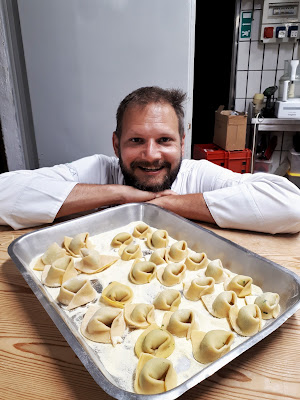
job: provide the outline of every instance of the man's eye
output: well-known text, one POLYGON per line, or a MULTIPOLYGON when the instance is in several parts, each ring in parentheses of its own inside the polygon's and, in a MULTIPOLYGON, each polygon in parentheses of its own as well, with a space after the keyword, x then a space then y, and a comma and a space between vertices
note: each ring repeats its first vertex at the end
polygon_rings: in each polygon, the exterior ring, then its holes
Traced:
POLYGON ((172 140, 168 137, 163 137, 158 140, 162 143, 166 143, 171 141, 172 140))
POLYGON ((135 143, 141 143, 142 139, 138 138, 132 138, 131 137, 130 142, 135 143))

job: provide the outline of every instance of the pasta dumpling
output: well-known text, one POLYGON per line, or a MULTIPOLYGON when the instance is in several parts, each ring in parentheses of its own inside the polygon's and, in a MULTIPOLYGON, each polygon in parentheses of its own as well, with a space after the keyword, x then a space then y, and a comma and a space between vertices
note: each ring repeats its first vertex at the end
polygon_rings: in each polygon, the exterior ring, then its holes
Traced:
POLYGON ((224 291, 216 296, 202 296, 202 300, 206 307, 209 312, 214 316, 218 318, 229 318, 229 312, 232 307, 238 307, 237 302, 237 296, 235 292, 231 291, 224 291))
POLYGON ((139 337, 136 342, 135 347, 135 353, 137 357, 140 357, 141 353, 147 353, 157 357, 167 358, 172 354, 175 348, 175 342, 173 336, 167 331, 161 328, 155 324, 151 324, 139 337))
POLYGON ((223 330, 212 330, 206 333, 204 332, 194 330, 191 336, 193 356, 199 363, 206 364, 210 363, 218 359, 229 351, 232 344, 234 340, 234 333, 223 330))
POLYGON ((169 264, 165 267, 162 267, 158 269, 157 274, 157 279, 165 286, 173 286, 181 282, 183 279, 185 275, 186 267, 184 263, 180 262, 181 263, 175 263, 169 264))
POLYGON ((134 328, 145 329, 150 325, 155 322, 154 306, 149 304, 140 303, 138 304, 131 304, 125 305, 124 313, 124 317, 127 324, 130 328, 134 328))
POLYGON ((133 236, 140 239, 148 237, 147 236, 147 235, 152 233, 150 226, 143 222, 142 222, 135 226, 133 233, 133 236))
POLYGON ((252 278, 247 276, 241 275, 237 275, 234 277, 226 284, 224 286, 226 290, 234 291, 237 295, 239 297, 244 297, 251 294, 251 290, 252 282, 253 282, 252 278))
POLYGON ((184 287, 184 292, 183 290, 184 295, 188 300, 195 301, 199 300, 202 296, 212 293, 214 290, 214 286, 215 282, 213 278, 209 277, 199 277, 194 279, 188 284, 183 283, 184 287))
POLYGON ((126 327, 124 319, 122 310, 116 308, 110 307, 106 307, 91 306, 86 313, 82 321, 80 329, 83 336, 95 342, 104 343, 110 343, 115 344, 114 338, 122 336, 124 332, 126 327))
POLYGON ((86 304, 92 301, 96 298, 97 294, 96 290, 92 286, 88 279, 80 279, 75 277, 69 280, 62 284, 59 294, 57 298, 57 301, 67 306, 67 310, 71 310, 78 307, 86 304))
POLYGON ((165 230, 157 230, 152 234, 148 234, 147 237, 146 243, 149 248, 153 250, 160 248, 164 248, 167 247, 169 240, 169 236, 167 231, 165 230))
POLYGON ((124 308, 125 304, 129 303, 132 301, 133 297, 133 292, 131 288, 126 285, 123 284, 116 281, 113 281, 103 290, 101 298, 104 302, 111 306, 120 308, 124 308))
POLYGON ((126 232, 122 232, 118 234, 112 239, 111 245, 113 248, 117 248, 124 244, 125 245, 129 245, 133 240, 133 239, 132 235, 126 232))
POLYGON ((166 255, 165 257, 168 263, 174 263, 179 262, 183 260, 187 257, 188 253, 188 247, 186 241, 182 240, 175 243, 171 245, 171 247, 166 251, 166 255))
POLYGON ((205 273, 206 276, 214 278, 216 284, 224 281, 226 276, 224 270, 222 263, 220 259, 216 259, 208 263, 205 273))
POLYGON ((124 261, 128 261, 134 259, 136 259, 142 257, 142 252, 139 244, 130 243, 130 244, 124 247, 124 245, 121 246, 119 251, 119 255, 120 255, 122 260, 124 261))
POLYGON ((74 266, 74 259, 70 256, 65 256, 56 260, 50 265, 46 265, 43 272, 41 277, 42 283, 49 287, 58 287, 62 285, 67 280, 77 276, 77 272, 74 266))
POLYGON ((74 257, 80 257, 80 253, 81 249, 85 248, 89 248, 89 249, 93 248, 93 246, 89 239, 89 233, 85 232, 86 233, 82 233, 78 234, 72 238, 67 236, 64 237, 64 242, 63 244, 68 254, 69 254, 74 257))
POLYGON ((166 259, 166 248, 161 248, 154 251, 153 252, 150 257, 149 261, 154 263, 157 265, 165 264, 167 262, 166 259))
POLYGON ((265 320, 273 318, 277 318, 280 312, 280 307, 279 303, 280 297, 277 293, 267 292, 266 292, 256 298, 254 304, 258 305, 261 311, 262 317, 265 320))
POLYGON ((43 271, 45 266, 46 265, 50 265, 56 260, 66 255, 66 250, 61 247, 55 242, 50 245, 42 256, 38 258, 38 259, 33 269, 36 270, 43 271))
POLYGON ((136 375, 134 385, 134 389, 136 393, 141 394, 156 394, 160 393, 165 392, 172 389, 177 386, 177 375, 175 370, 171 361, 164 358, 158 358, 146 353, 142 353, 139 359, 138 364, 136 370, 136 375))
POLYGON ((202 252, 203 253, 196 253, 191 255, 186 258, 185 263, 187 269, 193 271, 201 269, 206 268, 209 262, 209 261, 206 254, 202 252))
POLYGON ((258 332, 262 329, 262 318, 260 308, 255 304, 244 305, 241 309, 231 308, 229 312, 229 317, 232 327, 239 335, 244 336, 252 336, 258 332))
POLYGON ((83 273, 90 274, 97 273, 104 270, 109 267, 116 262, 119 258, 118 256, 106 255, 102 255, 97 251, 93 249, 89 249, 83 248, 81 251, 82 259, 80 262, 76 263, 75 268, 83 273))
POLYGON ((195 315, 192 310, 184 309, 180 309, 172 313, 166 311, 163 321, 163 327, 166 327, 167 330, 174 335, 180 337, 185 337, 190 340, 192 330, 197 329, 197 325, 195 319, 195 315))
POLYGON ((133 265, 129 273, 129 279, 132 283, 139 284, 144 284, 148 283, 155 277, 156 271, 157 268, 155 263, 149 261, 145 261, 137 260, 133 265))
POLYGON ((174 289, 166 289, 158 294, 155 298, 153 303, 155 308, 162 310, 171 311, 176 311, 178 308, 181 302, 181 295, 179 291, 174 289))

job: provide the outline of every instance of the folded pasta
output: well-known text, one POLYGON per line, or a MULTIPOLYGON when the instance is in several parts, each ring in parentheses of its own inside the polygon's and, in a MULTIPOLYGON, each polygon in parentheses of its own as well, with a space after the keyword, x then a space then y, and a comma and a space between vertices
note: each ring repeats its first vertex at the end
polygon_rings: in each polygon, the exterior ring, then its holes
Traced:
POLYGON ((121 309, 111 307, 107 307, 91 306, 86 313, 82 321, 80 329, 83 336, 95 342, 104 343, 108 343, 115 344, 114 337, 121 337, 125 330, 126 325, 123 317, 123 313, 121 309))
POLYGON ((165 330, 159 327, 157 324, 153 323, 140 335, 136 342, 134 350, 137 357, 139 357, 143 353, 147 353, 157 357, 167 358, 172 354, 175 348, 175 342, 172 334, 165 330))
POLYGON ((147 237, 147 235, 152 233, 152 231, 149 225, 146 224, 142 222, 135 226, 135 227, 133 231, 133 236, 137 238, 142 239, 147 237))
POLYGON ((220 259, 216 259, 208 263, 205 273, 206 276, 214 278, 215 282, 218 283, 222 282, 224 281, 226 277, 222 263, 220 259))
POLYGON ((183 260, 187 257, 188 253, 188 247, 186 241, 181 240, 171 245, 171 247, 167 249, 165 257, 168 263, 174 263, 179 262, 183 260))
POLYGON ((183 290, 184 295, 187 299, 191 301, 196 301, 198 300, 203 296, 214 292, 214 286, 215 282, 213 278, 209 277, 199 277, 194 279, 188 284, 184 284, 184 292, 183 290))
POLYGON ((136 370, 136 375, 134 384, 134 388, 137 394, 156 394, 160 393, 165 392, 174 388, 177 384, 177 375, 172 363, 172 362, 164 358, 158 358, 146 353, 142 353, 139 359, 138 364, 136 370))
POLYGON ((46 265, 50 265, 56 260, 66 255, 66 250, 61 247, 55 242, 50 245, 42 256, 38 258, 38 259, 33 269, 36 270, 43 271, 45 266, 46 265))
POLYGON ((158 269, 157 274, 157 279, 165 286, 173 286, 179 283, 184 279, 186 268, 185 264, 182 262, 178 262, 180 263, 175 263, 169 264, 165 267, 162 267, 158 269))
POLYGON ((194 313, 192 310, 184 309, 179 309, 173 313, 167 312, 166 313, 163 319, 163 326, 171 333, 176 336, 181 337, 185 337, 190 340, 192 330, 197 329, 197 326, 194 313))
POLYGON ((240 309, 235 308, 231 308, 229 312, 229 317, 232 327, 239 335, 244 336, 252 336, 258 332, 262 329, 262 318, 260 308, 255 304, 251 304, 244 306, 240 309))
POLYGON ((157 265, 165 264, 167 262, 166 259, 166 248, 161 248, 154 251, 153 252, 150 257, 149 261, 154 263, 157 265))
POLYGON ((120 255, 122 260, 124 261, 128 261, 134 259, 136 259, 142 257, 142 252, 139 244, 130 243, 130 244, 124 247, 124 245, 121 246, 119 251, 119 255, 120 255))
POLYGON ((78 273, 74 266, 74 259, 70 256, 64 256, 59 258, 52 263, 52 265, 46 265, 42 273, 41 277, 42 283, 49 287, 58 287, 68 280, 78 275, 78 273))
POLYGON ((86 304, 92 301, 96 298, 97 294, 96 290, 92 286, 88 279, 80 279, 76 277, 69 280, 62 284, 59 294, 57 298, 57 301, 67 306, 67 310, 71 310, 78 307, 86 304))
POLYGON ((156 308, 161 310, 170 311, 176 311, 178 308, 181 302, 181 295, 179 291, 174 289, 167 289, 157 294, 155 298, 153 303, 155 307, 156 308))
POLYGON ((112 240, 111 245, 113 248, 117 248, 121 246, 122 245, 129 245, 133 240, 133 239, 132 235, 126 232, 120 232, 122 233, 118 233, 112 240))
POLYGON ((86 248, 93 248, 93 246, 89 239, 89 232, 84 232, 86 233, 82 233, 78 234, 72 238, 72 237, 65 236, 63 244, 68 254, 69 254, 74 257, 80 257, 80 253, 81 249, 86 248))
POLYGON ((232 291, 236 293, 238 297, 244 297, 251 294, 251 289, 252 283, 253 281, 251 277, 242 275, 237 275, 231 279, 228 283, 224 285, 225 290, 232 291))
POLYGON ((131 328, 135 329, 139 328, 140 329, 146 329, 150 325, 155 322, 154 306, 150 304, 139 303, 137 304, 129 304, 125 305, 124 313, 124 317, 127 325, 131 328))
POLYGON ((169 242, 169 236, 167 231, 165 230, 157 230, 152 234, 148 234, 147 237, 146 243, 149 248, 153 250, 160 248, 166 248, 169 242))
POLYGON ((215 361, 228 352, 234 340, 234 333, 223 330, 212 330, 206 333, 204 332, 194 330, 191 335, 193 354, 194 358, 200 363, 207 364, 215 361))
POLYGON ((148 261, 135 260, 138 261, 134 263, 129 273, 129 279, 132 283, 139 284, 144 284, 148 283, 155 277, 156 271, 157 268, 155 263, 148 261))
POLYGON ((280 307, 279 303, 280 297, 277 293, 267 292, 266 292, 256 298, 254 303, 260 308, 262 317, 265 320, 273 318, 277 318, 280 312, 280 307))
POLYGON ((193 271, 201 269, 206 268, 209 262, 209 261, 206 254, 202 252, 203 253, 196 253, 192 254, 186 258, 185 263, 187 269, 193 271))
POLYGON ((114 306, 112 307, 124 308, 125 304, 129 303, 132 301, 133 297, 133 293, 132 289, 128 286, 123 284, 116 281, 112 281, 103 291, 101 297, 102 300, 109 305, 114 306))
POLYGON ((116 262, 119 258, 118 256, 106 255, 102 255, 97 251, 93 249, 88 249, 84 248, 80 251, 82 256, 81 261, 76 263, 75 268, 81 272, 88 274, 92 274, 97 273, 104 270, 109 267, 116 262))

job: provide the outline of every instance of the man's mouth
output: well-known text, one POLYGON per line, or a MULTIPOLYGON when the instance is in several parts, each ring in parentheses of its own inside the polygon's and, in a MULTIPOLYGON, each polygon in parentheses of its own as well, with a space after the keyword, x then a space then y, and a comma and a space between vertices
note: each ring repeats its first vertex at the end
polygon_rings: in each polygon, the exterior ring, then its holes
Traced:
POLYGON ((139 166, 137 167, 143 171, 152 173, 150 172, 153 172, 154 173, 159 171, 163 169, 164 167, 164 166, 152 168, 139 166))

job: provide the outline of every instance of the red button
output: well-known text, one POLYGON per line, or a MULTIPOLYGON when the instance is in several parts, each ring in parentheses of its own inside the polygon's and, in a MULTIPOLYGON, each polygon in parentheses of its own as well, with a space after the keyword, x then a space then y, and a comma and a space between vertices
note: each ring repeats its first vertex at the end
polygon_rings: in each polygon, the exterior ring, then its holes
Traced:
POLYGON ((273 38, 273 34, 274 28, 272 27, 265 27, 264 30, 264 38, 273 38))

